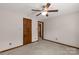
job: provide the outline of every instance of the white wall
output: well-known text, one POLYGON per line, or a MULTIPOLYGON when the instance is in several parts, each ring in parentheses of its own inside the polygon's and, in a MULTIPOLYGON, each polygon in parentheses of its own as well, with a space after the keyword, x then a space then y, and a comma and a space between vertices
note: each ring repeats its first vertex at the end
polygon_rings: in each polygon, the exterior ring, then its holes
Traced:
POLYGON ((38 40, 38 19, 37 19, 32 16, 31 19, 32 17, 32 42, 34 42, 38 40))
POLYGON ((79 47, 79 12, 73 12, 75 13, 67 14, 59 16, 52 18, 54 17, 49 17, 48 19, 44 21, 45 25, 45 31, 44 29, 45 33, 44 31, 44 37, 45 39, 53 41, 58 42, 69 45, 79 47), (57 40, 56 41, 56 39, 57 39, 57 40))
MULTIPOLYGON (((22 14, 18 13, 5 9, 7 10, 4 10, 0 9, 0 51, 1 51, 12 48, 18 46, 23 45, 23 17, 27 17, 26 18, 29 16, 22 14), (9 45, 9 43, 12 43, 12 45, 9 45)), ((31 15, 31 17, 28 17, 32 19, 32 42, 36 41, 37 39, 38 41, 37 37, 38 39, 37 30, 37 21, 35 19, 35 17, 34 19, 31 15)))

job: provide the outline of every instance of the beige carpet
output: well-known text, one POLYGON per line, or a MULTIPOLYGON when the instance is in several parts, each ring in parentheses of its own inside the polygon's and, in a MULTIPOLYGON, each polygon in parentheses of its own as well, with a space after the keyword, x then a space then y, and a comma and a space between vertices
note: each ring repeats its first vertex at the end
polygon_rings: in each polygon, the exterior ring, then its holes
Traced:
POLYGON ((11 50, 6 52, 0 53, 2 55, 74 55, 79 54, 79 49, 77 49, 70 47, 58 44, 44 40, 40 40, 39 42, 32 43, 18 48, 11 50))

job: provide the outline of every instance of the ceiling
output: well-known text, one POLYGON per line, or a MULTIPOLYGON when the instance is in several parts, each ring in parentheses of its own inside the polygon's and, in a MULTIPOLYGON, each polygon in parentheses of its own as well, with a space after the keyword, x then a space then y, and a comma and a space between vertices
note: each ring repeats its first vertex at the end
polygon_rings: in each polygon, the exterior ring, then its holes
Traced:
MULTIPOLYGON (((0 10, 7 10, 19 13, 27 14, 32 15, 34 15, 38 12, 31 11, 31 9, 41 9, 42 5, 44 5, 44 3, 0 3, 0 10)), ((53 17, 59 15, 70 13, 77 12, 79 11, 79 3, 52 3, 50 7, 48 8, 51 9, 58 9, 59 11, 60 12, 55 12, 49 13, 49 17, 51 15, 53 17)), ((42 15, 38 16, 38 17, 42 17, 40 16, 42 15)), ((35 15, 35 17, 36 17, 36 16, 35 15)))

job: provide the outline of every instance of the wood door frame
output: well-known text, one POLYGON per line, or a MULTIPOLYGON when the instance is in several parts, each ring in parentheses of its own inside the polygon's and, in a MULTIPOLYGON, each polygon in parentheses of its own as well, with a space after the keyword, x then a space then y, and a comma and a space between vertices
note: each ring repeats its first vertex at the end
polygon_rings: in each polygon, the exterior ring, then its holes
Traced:
MULTIPOLYGON (((44 22, 42 21, 38 21, 38 25, 39 27, 39 23, 42 23, 42 39, 44 39, 44 22)), ((39 30, 38 32, 38 39, 39 37, 39 30)), ((37 30, 38 30, 38 29, 37 28, 37 30)))
POLYGON ((31 22, 31 43, 32 41, 32 20, 28 18, 23 18, 23 45, 27 45, 24 43, 24 19, 30 20, 31 22))

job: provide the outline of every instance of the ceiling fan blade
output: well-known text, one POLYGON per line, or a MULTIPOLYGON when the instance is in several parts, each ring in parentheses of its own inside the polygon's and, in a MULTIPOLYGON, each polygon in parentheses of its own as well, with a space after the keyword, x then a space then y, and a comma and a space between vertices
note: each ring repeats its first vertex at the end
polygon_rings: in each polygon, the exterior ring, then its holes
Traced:
POLYGON ((35 16, 38 16, 42 13, 40 13, 35 16))
POLYGON ((52 4, 48 3, 47 3, 45 7, 48 8, 50 8, 48 7, 52 4))
POLYGON ((48 12, 58 12, 58 10, 48 10, 48 12))
POLYGON ((43 10, 38 10, 32 9, 32 11, 41 11, 43 10))

